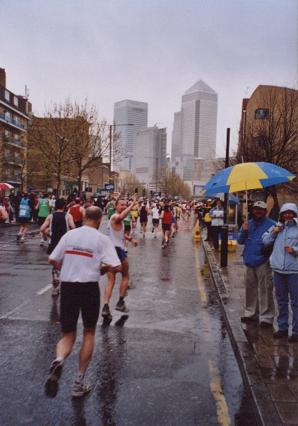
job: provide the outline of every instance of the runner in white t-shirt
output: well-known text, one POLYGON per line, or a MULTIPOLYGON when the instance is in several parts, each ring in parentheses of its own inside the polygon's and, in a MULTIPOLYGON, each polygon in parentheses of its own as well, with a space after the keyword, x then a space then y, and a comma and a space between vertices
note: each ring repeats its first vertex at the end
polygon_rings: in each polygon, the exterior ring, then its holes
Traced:
POLYGON ((158 207, 157 207, 155 203, 151 211, 152 217, 152 233, 154 233, 154 238, 156 238, 159 227, 160 216, 158 207))
POLYGON ((102 213, 100 208, 93 206, 86 210, 85 226, 74 229, 64 234, 56 247, 49 257, 49 263, 55 267, 61 269, 60 277, 61 281, 60 320, 63 335, 56 348, 56 357, 51 365, 49 375, 45 385, 46 394, 50 397, 55 397, 58 391, 58 381, 61 375, 64 361, 70 354, 76 339, 76 330, 78 317, 81 311, 84 328, 84 332, 79 361, 79 373, 73 385, 72 397, 80 397, 91 391, 91 386, 84 380, 84 376, 91 359, 93 351, 96 325, 99 316, 100 300, 99 279, 101 274, 109 271, 117 272, 121 264, 114 247, 109 238, 98 231, 101 221, 102 213))

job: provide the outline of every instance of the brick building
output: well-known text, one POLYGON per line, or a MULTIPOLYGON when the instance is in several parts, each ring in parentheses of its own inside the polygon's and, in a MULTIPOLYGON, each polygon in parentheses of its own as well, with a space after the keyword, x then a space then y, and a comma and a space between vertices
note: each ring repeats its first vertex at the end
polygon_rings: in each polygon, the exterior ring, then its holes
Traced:
MULTIPOLYGON (((294 174, 298 175, 298 91, 290 88, 266 85, 260 85, 255 89, 250 98, 243 99, 242 103, 238 145, 236 157, 238 162, 259 161, 264 161, 276 164, 289 170, 294 174)), ((297 178, 293 182, 285 187, 277 187, 279 199, 282 201, 285 196, 286 200, 290 194, 292 198, 298 199, 298 189, 297 178)))
POLYGON ((27 131, 32 109, 31 104, 26 97, 15 94, 6 88, 6 74, 5 69, 0 68, 0 181, 9 183, 16 188, 26 189, 27 148, 27 131))

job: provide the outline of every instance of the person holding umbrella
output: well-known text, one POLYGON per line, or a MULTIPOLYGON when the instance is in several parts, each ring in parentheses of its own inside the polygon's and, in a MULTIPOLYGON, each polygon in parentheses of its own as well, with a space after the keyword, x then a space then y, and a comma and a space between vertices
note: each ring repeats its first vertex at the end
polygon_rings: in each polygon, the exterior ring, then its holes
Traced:
POLYGON ((273 246, 272 254, 270 257, 270 264, 273 271, 273 276, 275 288, 275 292, 278 305, 278 316, 277 318, 278 330, 273 333, 274 338, 288 337, 289 322, 288 321, 289 313, 288 306, 290 297, 293 316, 292 329, 292 334, 287 341, 292 342, 298 342, 298 222, 297 218, 298 214, 298 209, 295 203, 285 203, 280 210, 280 220, 276 225, 271 227, 263 236, 263 241, 266 246, 273 246))
POLYGON ((260 327, 272 327, 275 312, 274 311, 273 291, 272 274, 269 263, 269 254, 264 252, 264 246, 262 240, 262 236, 270 228, 275 225, 274 221, 266 217, 267 213, 267 206, 265 202, 261 201, 257 201, 253 204, 252 213, 252 218, 247 222, 243 222, 238 239, 238 243, 244 245, 243 257, 246 268, 245 283, 245 311, 241 321, 246 323, 249 322, 259 321, 260 327))

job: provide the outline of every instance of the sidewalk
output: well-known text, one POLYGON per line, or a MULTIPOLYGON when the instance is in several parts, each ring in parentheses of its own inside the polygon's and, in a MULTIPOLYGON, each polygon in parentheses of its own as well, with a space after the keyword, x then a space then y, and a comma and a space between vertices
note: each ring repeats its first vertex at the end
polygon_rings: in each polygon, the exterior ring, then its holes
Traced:
POLYGON ((229 253, 228 268, 220 268, 220 253, 214 251, 208 243, 203 243, 212 278, 220 298, 223 314, 226 320, 234 351, 237 358, 244 382, 252 396, 261 425, 298 425, 298 344, 289 344, 286 338, 280 339, 273 339, 272 330, 260 328, 254 324, 242 324, 240 318, 243 314, 244 288, 244 274, 245 268, 241 257, 242 247, 238 247, 236 253, 229 253))

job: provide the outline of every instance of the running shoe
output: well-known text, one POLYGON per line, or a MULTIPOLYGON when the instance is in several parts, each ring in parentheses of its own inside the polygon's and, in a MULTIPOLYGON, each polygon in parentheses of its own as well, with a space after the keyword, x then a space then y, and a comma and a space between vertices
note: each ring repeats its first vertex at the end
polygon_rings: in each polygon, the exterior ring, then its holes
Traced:
POLYGON ((90 383, 86 381, 79 382, 75 381, 72 389, 72 393, 71 393, 73 398, 77 398, 82 397, 87 394, 92 390, 92 387, 90 383))
POLYGON ((124 313, 129 312, 129 311, 124 301, 120 301, 120 299, 116 305, 115 309, 119 311, 124 312, 124 313))
POLYGON ((57 394, 59 388, 59 384, 58 382, 60 377, 61 377, 63 366, 63 362, 61 361, 54 360, 51 365, 50 368, 49 375, 45 384, 45 392, 48 397, 54 398, 57 394))
POLYGON ((40 247, 43 247, 44 245, 44 241, 42 238, 40 241, 40 247))
POLYGON ((103 318, 108 320, 112 320, 112 316, 110 312, 109 306, 110 305, 106 304, 103 307, 102 312, 102 316, 103 318))
POLYGON ((20 241, 23 242, 25 241, 25 237, 23 236, 22 235, 20 241))
POLYGON ((21 237, 21 235, 19 234, 17 234, 16 239, 18 241, 20 241, 21 237))
POLYGON ((56 286, 53 286, 52 293, 52 297, 57 297, 59 295, 60 291, 60 290, 59 286, 55 287, 56 286))

